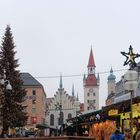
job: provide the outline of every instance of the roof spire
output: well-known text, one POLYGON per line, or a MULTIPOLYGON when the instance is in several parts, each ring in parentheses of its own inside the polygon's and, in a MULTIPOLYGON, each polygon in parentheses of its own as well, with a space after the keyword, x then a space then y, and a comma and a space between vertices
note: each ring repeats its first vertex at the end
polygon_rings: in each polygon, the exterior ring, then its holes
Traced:
POLYGON ((93 54, 92 49, 92 45, 91 47, 90 56, 89 57, 88 66, 86 67, 96 67, 95 64, 93 54))
POLYGON ((113 74, 113 70, 111 65, 110 73, 113 74))
POLYGON ((74 98, 74 83, 72 86, 72 95, 74 98))
POLYGON ((83 79, 84 81, 86 78, 86 74, 84 72, 83 79))
POLYGON ((117 77, 113 74, 113 70, 111 65, 110 74, 108 77, 108 80, 115 80, 116 78, 117 77))
POLYGON ((79 96, 77 91, 77 96, 76 100, 79 101, 79 96))
POLYGON ((59 88, 62 89, 63 87, 62 78, 62 74, 60 72, 60 81, 59 88))
POLYGON ((97 79, 100 80, 100 77, 98 72, 97 79))

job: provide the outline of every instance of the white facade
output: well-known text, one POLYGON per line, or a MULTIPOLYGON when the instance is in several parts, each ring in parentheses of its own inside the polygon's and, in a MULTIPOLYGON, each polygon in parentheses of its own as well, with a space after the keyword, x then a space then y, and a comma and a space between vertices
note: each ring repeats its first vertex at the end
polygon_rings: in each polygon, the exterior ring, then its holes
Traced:
POLYGON ((91 110, 98 110, 99 108, 99 86, 93 86, 95 87, 92 86, 90 87, 84 87, 84 111, 91 110))
POLYGON ((52 97, 48 103, 49 114, 47 116, 46 120, 48 125, 53 128, 59 127, 61 125, 66 123, 66 119, 71 118, 76 116, 76 111, 79 111, 80 109, 80 102, 78 101, 76 101, 76 97, 72 96, 69 96, 64 89, 65 88, 59 88, 55 95, 54 94, 54 98, 53 99, 52 97))

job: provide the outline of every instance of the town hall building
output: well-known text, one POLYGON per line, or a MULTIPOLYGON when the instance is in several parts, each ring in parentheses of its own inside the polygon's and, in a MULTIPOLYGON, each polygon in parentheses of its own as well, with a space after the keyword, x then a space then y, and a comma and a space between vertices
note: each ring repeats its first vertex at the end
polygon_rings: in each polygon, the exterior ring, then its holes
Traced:
POLYGON ((88 63, 87 68, 88 71, 87 76, 85 74, 83 79, 84 95, 84 111, 86 111, 90 110, 94 111, 99 109, 99 88, 100 82, 99 73, 96 77, 95 71, 95 67, 96 68, 94 59, 93 54, 92 47, 91 49, 88 63))

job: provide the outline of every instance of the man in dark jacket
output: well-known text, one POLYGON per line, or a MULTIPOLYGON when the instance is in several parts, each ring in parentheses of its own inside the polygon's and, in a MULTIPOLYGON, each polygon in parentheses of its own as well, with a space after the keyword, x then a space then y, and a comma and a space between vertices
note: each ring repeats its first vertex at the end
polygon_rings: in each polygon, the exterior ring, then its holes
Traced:
POLYGON ((115 133, 112 134, 110 138, 110 140, 125 140, 125 136, 124 135, 120 133, 120 129, 118 127, 115 132, 115 133))

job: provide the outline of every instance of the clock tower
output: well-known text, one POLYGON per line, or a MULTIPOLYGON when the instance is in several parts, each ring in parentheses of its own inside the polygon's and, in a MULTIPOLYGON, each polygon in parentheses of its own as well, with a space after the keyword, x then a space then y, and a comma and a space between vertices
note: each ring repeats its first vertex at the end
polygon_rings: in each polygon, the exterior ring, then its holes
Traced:
POLYGON ((96 78, 95 71, 95 66, 96 68, 93 55, 92 47, 91 49, 89 59, 87 67, 88 72, 87 77, 84 73, 83 83, 84 91, 84 111, 91 110, 98 110, 99 108, 99 81, 100 83, 99 73, 96 78))

